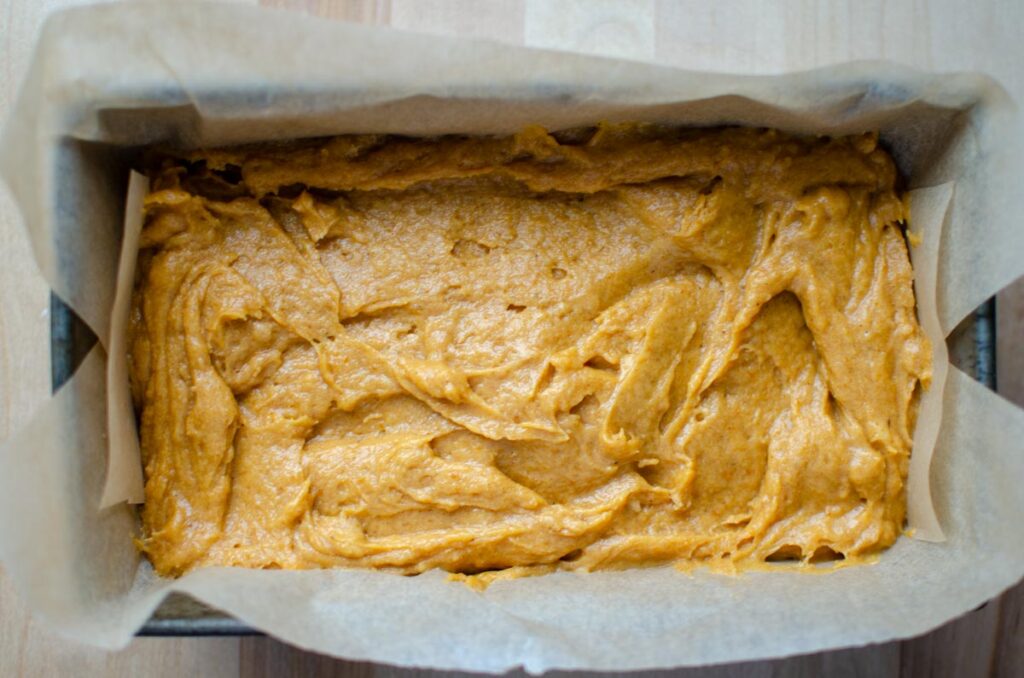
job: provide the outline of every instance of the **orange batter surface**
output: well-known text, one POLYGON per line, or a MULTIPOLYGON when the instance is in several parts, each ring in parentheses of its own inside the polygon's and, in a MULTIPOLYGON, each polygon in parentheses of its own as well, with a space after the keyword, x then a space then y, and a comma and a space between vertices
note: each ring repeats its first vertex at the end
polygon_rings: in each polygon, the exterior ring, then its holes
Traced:
POLYGON ((469 573, 509 568, 590 569, 666 563, 750 566, 774 558, 862 557, 891 545, 903 528, 907 468, 919 386, 931 380, 930 347, 916 319, 911 269, 901 227, 907 217, 893 162, 870 135, 839 139, 805 139, 754 129, 684 130, 607 125, 555 137, 534 127, 512 137, 412 139, 366 136, 202 153, 163 162, 148 197, 133 310, 131 364, 146 476, 142 548, 162 575, 210 565, 280 568, 355 566, 414 573, 433 568, 469 573))

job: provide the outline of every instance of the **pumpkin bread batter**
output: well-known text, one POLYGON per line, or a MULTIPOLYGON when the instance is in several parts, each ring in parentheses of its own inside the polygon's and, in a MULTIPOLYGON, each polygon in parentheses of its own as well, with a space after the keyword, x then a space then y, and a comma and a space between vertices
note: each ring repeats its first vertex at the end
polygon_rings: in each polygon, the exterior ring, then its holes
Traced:
POLYGON ((514 136, 422 139, 361 136, 214 151, 162 160, 148 197, 133 310, 131 364, 146 476, 142 548, 162 575, 210 565, 282 568, 358 566, 414 573, 433 568, 469 573, 517 567, 589 569, 665 563, 751 566, 775 558, 865 557, 894 543, 904 524, 906 474, 919 389, 931 379, 930 348, 916 319, 911 269, 901 227, 907 217, 893 161, 872 135, 835 139, 798 138, 755 129, 678 130, 636 125, 606 126, 556 135, 531 127, 514 136))

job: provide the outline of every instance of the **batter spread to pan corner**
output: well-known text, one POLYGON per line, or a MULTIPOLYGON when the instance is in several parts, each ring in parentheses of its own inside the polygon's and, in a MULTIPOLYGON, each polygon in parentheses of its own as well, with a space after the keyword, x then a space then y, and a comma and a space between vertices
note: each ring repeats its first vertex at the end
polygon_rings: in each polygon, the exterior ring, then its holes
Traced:
POLYGON ((775 558, 864 557, 891 545, 903 528, 907 468, 919 390, 931 380, 930 347, 916 319, 912 275, 902 228, 907 217, 893 162, 874 137, 802 138, 756 129, 679 130, 642 125, 603 125, 554 136, 535 126, 513 136, 418 139, 370 135, 212 151, 166 159, 152 172, 133 308, 130 364, 147 480, 141 546, 161 575, 212 565, 283 568, 357 566, 413 573, 436 567, 461 574, 504 569, 594 569, 663 563, 750 566, 775 558))

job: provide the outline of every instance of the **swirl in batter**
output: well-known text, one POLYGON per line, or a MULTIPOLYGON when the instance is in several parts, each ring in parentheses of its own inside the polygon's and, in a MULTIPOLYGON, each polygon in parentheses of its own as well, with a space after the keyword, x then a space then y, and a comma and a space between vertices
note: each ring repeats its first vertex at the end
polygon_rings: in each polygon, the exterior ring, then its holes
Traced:
POLYGON ((555 136, 535 127, 509 137, 410 138, 362 136, 205 152, 163 160, 148 196, 133 309, 130 362, 147 480, 141 546, 161 574, 174 575, 207 565, 283 568, 354 566, 414 573, 433 568, 465 573, 505 569, 590 569, 667 563, 747 566, 776 558, 864 557, 891 545, 903 529, 906 475, 919 388, 931 379, 931 349, 916 319, 912 275, 902 228, 907 218, 893 161, 872 135, 834 139, 796 138, 765 129, 678 130, 639 125, 605 126, 555 136))

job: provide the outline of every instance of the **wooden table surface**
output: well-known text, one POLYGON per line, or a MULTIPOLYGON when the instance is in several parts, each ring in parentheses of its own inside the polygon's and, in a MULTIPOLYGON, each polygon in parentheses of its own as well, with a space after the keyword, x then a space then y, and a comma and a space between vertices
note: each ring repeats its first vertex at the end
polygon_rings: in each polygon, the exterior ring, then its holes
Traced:
MULTIPOLYGON (((890 59, 926 69, 983 71, 999 79, 1018 101, 1024 101, 1024 3, 1013 0, 849 0, 845 1, 781 0, 777 2, 686 0, 260 0, 264 4, 338 20, 381 24, 429 33, 478 37, 520 44, 611 55, 696 69, 772 73, 858 59, 890 59)), ((28 614, 9 583, 0 572, 0 676, 343 676, 427 674, 335 660, 303 652, 268 638, 136 639, 125 651, 110 653, 71 644, 48 631, 28 614)), ((782 660, 673 671, 673 675, 692 677, 787 676, 1024 676, 1024 586, 1020 586, 985 606, 922 637, 906 641, 782 660)), ((7 191, 0 187, 0 441, 10 435, 50 393, 48 288, 36 270, 7 191)), ((88 0, 0 0, 0 119, 5 117, 26 67, 37 29, 48 12, 88 0)), ((998 389, 1009 399, 1024 405, 1024 351, 1010 349, 1024 337, 1024 283, 1019 282, 997 297, 998 389)))

